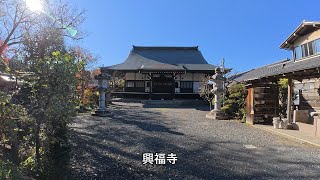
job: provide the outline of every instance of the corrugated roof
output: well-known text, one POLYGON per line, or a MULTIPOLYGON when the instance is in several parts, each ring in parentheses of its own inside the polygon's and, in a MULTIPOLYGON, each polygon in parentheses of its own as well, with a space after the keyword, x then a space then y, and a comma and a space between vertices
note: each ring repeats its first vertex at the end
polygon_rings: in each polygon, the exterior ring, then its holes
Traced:
POLYGON ((201 52, 198 48, 198 46, 190 47, 152 47, 138 46, 134 46, 128 57, 123 63, 117 65, 106 67, 100 69, 119 70, 179 70, 189 70, 208 71, 212 70, 213 71, 216 66, 209 64, 204 58, 201 52))

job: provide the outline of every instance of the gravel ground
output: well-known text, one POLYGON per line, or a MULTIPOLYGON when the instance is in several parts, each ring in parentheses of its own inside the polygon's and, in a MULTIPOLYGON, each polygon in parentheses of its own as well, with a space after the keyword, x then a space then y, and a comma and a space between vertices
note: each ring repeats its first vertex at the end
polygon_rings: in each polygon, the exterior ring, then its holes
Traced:
POLYGON ((320 148, 283 138, 236 121, 217 121, 204 118, 207 112, 205 108, 174 108, 170 109, 164 108, 143 108, 136 105, 125 104, 111 105, 114 117, 93 117, 88 114, 83 114, 75 119, 71 127, 73 131, 71 135, 72 147, 70 167, 72 168, 72 179, 193 179, 313 179, 320 179, 320 148), (162 165, 151 164, 143 165, 142 160, 142 153, 173 153, 177 154, 178 159, 175 165, 170 164, 162 165), (243 145, 254 145, 256 149, 247 149, 243 145))

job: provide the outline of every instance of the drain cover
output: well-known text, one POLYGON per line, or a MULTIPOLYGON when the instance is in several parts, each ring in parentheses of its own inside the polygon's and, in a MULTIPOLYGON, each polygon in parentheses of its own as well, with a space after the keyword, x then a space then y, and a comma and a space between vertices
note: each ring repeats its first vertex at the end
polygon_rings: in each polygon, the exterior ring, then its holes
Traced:
POLYGON ((250 149, 255 149, 258 148, 252 145, 244 145, 245 148, 250 149))

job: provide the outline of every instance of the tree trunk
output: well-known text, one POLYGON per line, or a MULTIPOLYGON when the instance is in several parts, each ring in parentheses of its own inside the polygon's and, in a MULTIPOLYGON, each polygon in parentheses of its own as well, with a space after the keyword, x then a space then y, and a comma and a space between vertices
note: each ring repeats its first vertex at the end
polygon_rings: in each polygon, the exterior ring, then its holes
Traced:
POLYGON ((81 75, 81 95, 80 106, 80 110, 83 111, 84 111, 84 102, 83 104, 84 100, 84 93, 85 89, 84 78, 85 68, 83 65, 81 72, 82 70, 81 75))
POLYGON ((12 36, 19 24, 18 22, 16 25, 15 23, 11 30, 9 34, 8 35, 5 40, 4 40, 2 45, 0 45, 0 55, 2 55, 7 45, 10 40, 11 36, 12 36))
MULTIPOLYGON (((18 144, 17 139, 14 139, 11 143, 11 148, 13 155, 12 153, 13 162, 17 165, 20 163, 19 158, 19 148, 18 144)), ((15 138, 17 138, 16 135, 15 138)))
POLYGON ((36 169, 37 173, 39 172, 40 164, 40 125, 38 121, 36 124, 35 142, 36 148, 36 169))
POLYGON ((81 91, 81 102, 80 105, 81 103, 80 108, 83 112, 84 108, 84 93, 85 89, 84 84, 84 78, 82 78, 81 87, 82 88, 81 91))

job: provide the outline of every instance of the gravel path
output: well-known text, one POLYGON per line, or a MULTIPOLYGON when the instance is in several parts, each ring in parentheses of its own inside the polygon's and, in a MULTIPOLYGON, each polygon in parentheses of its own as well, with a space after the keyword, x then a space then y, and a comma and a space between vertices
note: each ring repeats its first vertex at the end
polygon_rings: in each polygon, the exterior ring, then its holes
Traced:
POLYGON ((125 104, 111 106, 115 117, 93 117, 88 114, 84 114, 76 118, 71 126, 73 130, 71 135, 72 147, 71 159, 72 177, 76 179, 203 179, 320 179, 320 148, 283 138, 235 121, 216 121, 204 118, 207 112, 202 109, 186 108, 182 109, 174 108, 148 109, 137 106, 129 106, 125 104), (178 159, 175 165, 170 164, 162 165, 142 165, 142 153, 173 153, 177 154, 178 159), (256 149, 247 149, 243 145, 254 145, 256 149))

